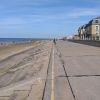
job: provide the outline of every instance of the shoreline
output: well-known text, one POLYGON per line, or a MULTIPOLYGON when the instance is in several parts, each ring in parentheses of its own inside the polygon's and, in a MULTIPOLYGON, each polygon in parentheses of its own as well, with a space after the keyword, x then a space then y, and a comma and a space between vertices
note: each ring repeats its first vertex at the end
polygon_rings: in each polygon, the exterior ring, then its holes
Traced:
POLYGON ((0 46, 4 46, 8 45, 19 44, 29 43, 34 42, 39 40, 32 40, 24 41, 26 40, 22 41, 0 41, 0 46))

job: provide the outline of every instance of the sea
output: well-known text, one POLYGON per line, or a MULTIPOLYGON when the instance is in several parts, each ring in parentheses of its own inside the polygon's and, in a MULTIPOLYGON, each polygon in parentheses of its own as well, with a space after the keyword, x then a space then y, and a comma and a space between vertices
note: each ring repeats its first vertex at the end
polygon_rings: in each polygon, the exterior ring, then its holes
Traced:
POLYGON ((9 43, 7 44, 12 43, 21 43, 34 41, 37 39, 29 38, 0 38, 0 43, 9 43))

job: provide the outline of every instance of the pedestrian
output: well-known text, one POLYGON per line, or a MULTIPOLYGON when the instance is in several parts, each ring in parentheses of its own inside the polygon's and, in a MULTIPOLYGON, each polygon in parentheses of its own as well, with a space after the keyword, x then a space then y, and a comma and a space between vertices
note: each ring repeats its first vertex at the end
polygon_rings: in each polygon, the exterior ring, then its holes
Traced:
POLYGON ((54 38, 54 44, 56 44, 56 40, 54 38))

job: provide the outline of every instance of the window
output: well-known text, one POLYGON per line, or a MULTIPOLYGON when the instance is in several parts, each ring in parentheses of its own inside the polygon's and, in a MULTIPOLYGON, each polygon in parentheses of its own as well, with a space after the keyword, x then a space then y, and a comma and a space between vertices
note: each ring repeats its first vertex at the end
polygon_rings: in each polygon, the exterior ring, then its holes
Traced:
POLYGON ((95 23, 98 23, 100 21, 96 20, 95 19, 95 23))
POLYGON ((98 34, 100 33, 96 33, 96 36, 100 35, 98 34))
POLYGON ((99 26, 96 26, 96 32, 99 32, 99 26))

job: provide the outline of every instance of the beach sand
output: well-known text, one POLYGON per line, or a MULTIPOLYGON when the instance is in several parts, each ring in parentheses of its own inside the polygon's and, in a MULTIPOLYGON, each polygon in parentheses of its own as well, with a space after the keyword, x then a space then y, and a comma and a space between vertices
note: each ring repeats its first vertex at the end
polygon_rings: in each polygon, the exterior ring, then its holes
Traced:
POLYGON ((35 45, 42 43, 39 41, 33 41, 35 42, 25 43, 13 44, 5 45, 1 45, 0 48, 0 60, 2 60, 9 56, 13 55, 22 51, 26 50, 35 46, 37 46, 35 45))
POLYGON ((36 100, 42 100, 43 91, 45 83, 46 75, 47 75, 47 71, 50 55, 51 50, 52 46, 52 42, 50 41, 36 41, 36 42, 24 44, 16 44, 5 46, 0 47, 0 100, 36 100))

